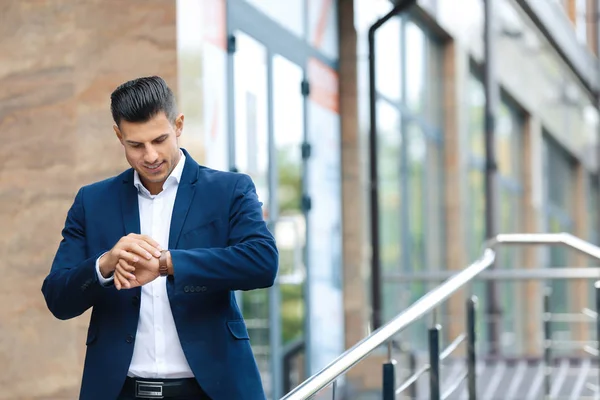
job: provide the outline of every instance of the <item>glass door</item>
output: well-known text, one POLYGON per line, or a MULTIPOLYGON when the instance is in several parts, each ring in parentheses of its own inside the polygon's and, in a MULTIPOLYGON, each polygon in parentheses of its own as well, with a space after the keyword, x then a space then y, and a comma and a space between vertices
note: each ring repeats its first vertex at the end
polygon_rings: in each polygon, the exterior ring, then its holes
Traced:
POLYGON ((305 140, 305 97, 302 90, 304 77, 303 68, 282 55, 274 53, 265 45, 246 33, 238 30, 233 32, 230 41, 235 47, 232 56, 230 91, 232 108, 230 126, 230 169, 251 175, 255 183, 258 196, 263 205, 263 215, 276 238, 280 255, 279 273, 275 284, 271 289, 250 291, 238 294, 238 299, 249 330, 251 341, 267 393, 268 398, 279 398, 283 393, 284 380, 283 371, 288 369, 284 364, 286 349, 295 347, 296 342, 303 340, 305 323, 304 296, 305 280, 306 216, 302 206, 304 187, 303 173, 305 169, 302 146, 305 140))

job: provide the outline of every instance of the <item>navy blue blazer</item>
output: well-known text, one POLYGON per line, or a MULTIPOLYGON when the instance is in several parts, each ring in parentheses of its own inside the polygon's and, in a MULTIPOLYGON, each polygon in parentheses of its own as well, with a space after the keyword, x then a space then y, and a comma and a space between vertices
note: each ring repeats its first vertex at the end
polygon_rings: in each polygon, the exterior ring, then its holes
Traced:
MULTIPOLYGON (((186 159, 174 206, 169 241, 175 275, 167 278, 167 290, 174 319, 184 353, 199 384, 213 400, 252 400, 265 398, 260 376, 250 345, 247 329, 233 292, 268 287, 273 284, 278 269, 278 253, 274 239, 265 224, 253 182, 247 175, 218 171, 199 166, 184 149, 186 159)), ((86 344, 87 348, 80 396, 81 400, 105 400, 116 399, 127 375, 132 356, 140 309, 141 288, 117 291, 114 285, 102 286, 97 277, 95 262, 100 255, 111 249, 123 235, 140 232, 140 224, 137 191, 133 184, 134 171, 130 169, 118 176, 80 188, 68 213, 60 244, 49 274, 44 281, 42 291, 49 309, 57 318, 66 320, 77 316, 92 308, 86 344)))

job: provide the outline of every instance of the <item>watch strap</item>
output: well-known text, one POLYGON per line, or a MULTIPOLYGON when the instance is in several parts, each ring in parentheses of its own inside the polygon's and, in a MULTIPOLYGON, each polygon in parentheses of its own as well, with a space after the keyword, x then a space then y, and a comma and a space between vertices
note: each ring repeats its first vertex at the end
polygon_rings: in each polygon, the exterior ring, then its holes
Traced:
POLYGON ((159 275, 162 276, 167 276, 168 274, 168 250, 162 250, 159 259, 159 275))

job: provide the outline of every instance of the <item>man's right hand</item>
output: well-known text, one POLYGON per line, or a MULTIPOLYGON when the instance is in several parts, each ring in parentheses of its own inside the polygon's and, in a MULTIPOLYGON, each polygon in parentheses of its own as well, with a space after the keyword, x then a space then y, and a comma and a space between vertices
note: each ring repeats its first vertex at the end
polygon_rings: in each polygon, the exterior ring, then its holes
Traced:
POLYGON ((100 272, 104 278, 108 278, 113 274, 120 259, 125 261, 132 266, 142 258, 149 260, 153 257, 160 257, 160 245, 150 237, 146 235, 141 235, 132 233, 121 238, 110 251, 104 254, 99 261, 99 266, 100 272))

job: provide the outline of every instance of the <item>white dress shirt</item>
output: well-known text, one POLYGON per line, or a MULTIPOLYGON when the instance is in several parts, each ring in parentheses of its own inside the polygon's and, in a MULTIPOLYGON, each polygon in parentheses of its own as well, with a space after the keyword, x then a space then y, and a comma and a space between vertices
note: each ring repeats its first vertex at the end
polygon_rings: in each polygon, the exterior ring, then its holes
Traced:
MULTIPOLYGON (((176 329, 166 289, 166 277, 159 277, 141 288, 140 312, 132 360, 128 372, 129 377, 151 378, 192 378, 193 374, 183 352, 176 329)), ((134 184, 138 190, 138 197, 141 233, 149 236, 158 242, 162 249, 168 249, 168 245, 171 220, 175 200, 185 161, 185 155, 180 153, 181 157, 179 162, 165 182, 162 191, 157 195, 152 195, 142 184, 137 171, 134 172, 134 184)), ((106 279, 101 275, 98 260, 96 266, 99 279, 102 284, 110 282, 114 277, 106 279)))

